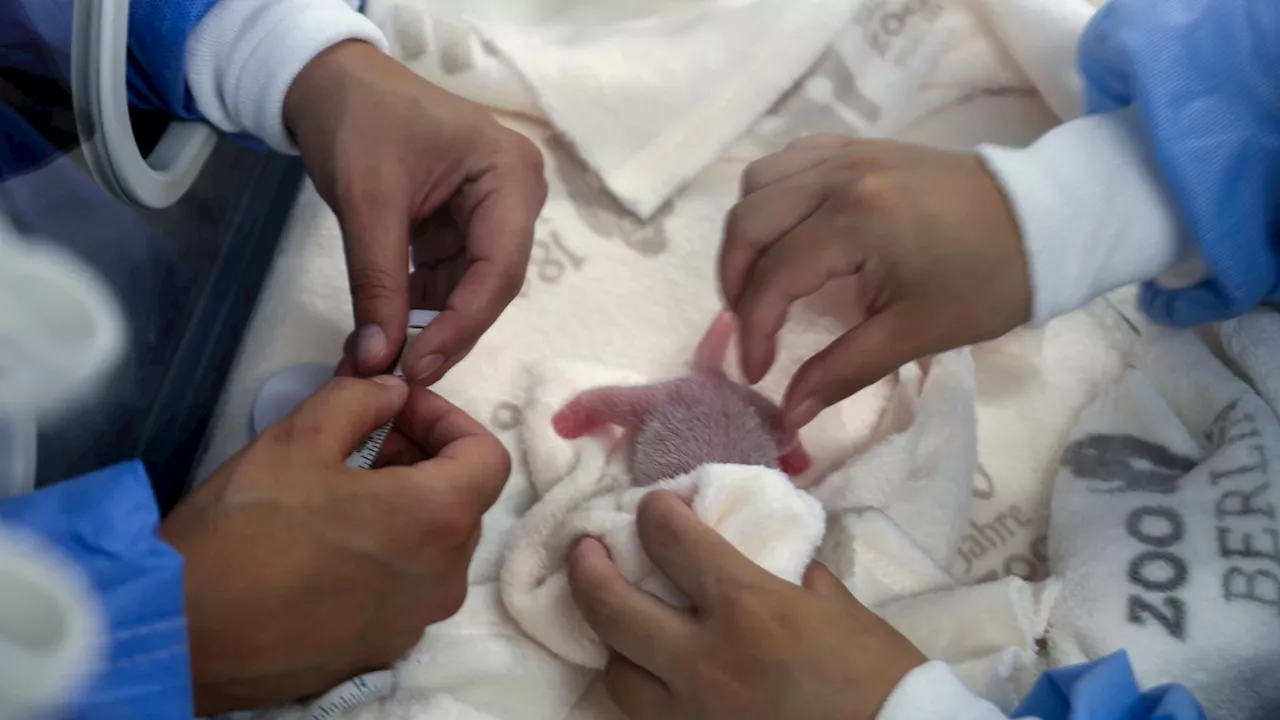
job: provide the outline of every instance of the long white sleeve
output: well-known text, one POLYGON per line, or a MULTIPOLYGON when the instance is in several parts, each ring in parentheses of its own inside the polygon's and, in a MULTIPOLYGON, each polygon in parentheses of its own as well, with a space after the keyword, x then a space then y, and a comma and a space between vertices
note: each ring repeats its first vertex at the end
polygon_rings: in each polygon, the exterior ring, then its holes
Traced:
MULTIPOLYGON (((1134 109, 1080 118, 1054 129, 1025 150, 986 145, 977 149, 988 169, 1003 188, 1019 224, 1028 261, 1032 292, 1032 324, 1039 324, 1081 307, 1101 295, 1134 282, 1152 280, 1180 266, 1193 276, 1198 254, 1183 232, 1175 207, 1168 197, 1142 137, 1134 109)), ((1179 285, 1196 279, 1184 276, 1179 285)))
POLYGON ((186 48, 186 78, 198 109, 212 125, 226 132, 252 134, 280 152, 298 152, 284 124, 283 111, 285 96, 294 79, 308 63, 326 49, 345 40, 362 40, 387 52, 387 40, 375 24, 355 9, 354 0, 219 0, 189 36, 186 48))
POLYGON ((945 663, 938 661, 931 661, 914 669, 901 680, 884 704, 877 716, 877 720, 1009 720, 996 706, 974 694, 964 686, 945 663))

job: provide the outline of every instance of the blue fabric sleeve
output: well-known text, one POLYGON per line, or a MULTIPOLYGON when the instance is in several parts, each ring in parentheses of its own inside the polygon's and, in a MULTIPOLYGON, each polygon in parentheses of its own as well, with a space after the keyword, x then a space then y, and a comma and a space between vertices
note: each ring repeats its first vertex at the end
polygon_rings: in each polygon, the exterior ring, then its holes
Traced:
MULTIPOLYGON (((185 77, 186 38, 218 0, 130 0, 127 81, 130 104, 143 109, 163 111, 184 119, 202 120, 188 89, 185 77)), ((58 71, 69 82, 74 8, 74 0, 18 0, 18 4, 35 30, 57 59, 58 71)), ((30 71, 48 73, 49 68, 25 67, 30 71)), ((14 7, 4 12, 16 15, 20 8, 14 7)))
MULTIPOLYGON (((129 74, 131 100, 140 107, 165 110, 182 119, 203 120, 186 84, 185 65, 186 42, 191 33, 218 0, 132 0, 130 8, 129 74)), ((71 2, 71 0, 35 0, 39 2, 71 2)), ((359 0, 357 7, 362 10, 366 0, 359 0)))
POLYGON ((1206 720, 1203 710, 1187 689, 1179 685, 1165 685, 1140 693, 1126 653, 1121 651, 1090 663, 1050 670, 1043 674, 1028 695, 1014 712, 1013 717, 1035 717, 1044 720, 1206 720))
POLYGON ((181 556, 157 537, 159 514, 145 469, 135 460, 0 503, 0 521, 36 532, 60 549, 84 571, 99 595, 110 625, 109 663, 77 704, 59 717, 99 720, 109 718, 191 718, 193 714, 183 588, 183 564, 181 556))
POLYGON ((1207 266, 1209 277, 1204 283, 1170 292, 1150 284, 1142 291, 1142 307, 1155 321, 1187 327, 1222 320, 1246 312, 1262 302, 1280 299, 1280 4, 1273 0, 1111 0, 1100 9, 1086 29, 1080 45, 1080 68, 1086 84, 1087 111, 1105 113, 1132 105, 1139 110, 1159 170, 1207 266))
MULTIPOLYGON (((185 47, 187 37, 217 0, 130 0, 129 47, 127 70, 130 104, 143 109, 164 111, 185 119, 202 119, 187 88, 185 77, 185 47)), ((69 68, 72 45, 72 24, 75 0, 18 0, 37 32, 59 59, 60 70, 66 80, 70 76, 69 68)))
POLYGON ((218 0, 131 0, 129 17, 129 67, 131 100, 141 107, 165 110, 181 119, 202 120, 186 83, 185 66, 186 43, 189 35, 218 0))

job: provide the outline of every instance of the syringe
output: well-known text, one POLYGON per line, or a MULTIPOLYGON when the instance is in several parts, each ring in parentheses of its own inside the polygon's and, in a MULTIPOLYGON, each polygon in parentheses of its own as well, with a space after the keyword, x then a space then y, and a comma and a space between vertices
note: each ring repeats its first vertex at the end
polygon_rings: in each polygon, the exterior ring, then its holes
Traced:
MULTIPOLYGON (((393 426, 393 422, 389 421, 370 435, 355 453, 349 456, 346 461, 347 467, 358 469, 370 469, 393 426)), ((404 354, 412 342, 438 315, 438 311, 420 310, 411 310, 404 342, 396 362, 394 374, 399 377, 404 377, 401 365, 404 354)))

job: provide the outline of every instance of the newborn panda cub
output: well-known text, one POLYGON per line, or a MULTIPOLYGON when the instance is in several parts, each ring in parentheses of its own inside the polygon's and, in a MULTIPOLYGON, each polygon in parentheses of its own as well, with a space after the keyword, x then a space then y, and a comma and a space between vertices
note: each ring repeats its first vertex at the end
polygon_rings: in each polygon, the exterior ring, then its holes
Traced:
POLYGON ((634 484, 642 486, 687 474, 701 465, 714 463, 755 465, 778 469, 794 477, 806 471, 812 462, 797 435, 784 429, 780 407, 753 389, 729 379, 722 368, 735 328, 733 315, 723 312, 717 316, 695 350, 691 373, 683 377, 645 386, 611 386, 592 389, 575 397, 553 416, 553 426, 559 436, 569 440, 617 426, 624 430, 623 441, 630 444, 629 467, 634 484))

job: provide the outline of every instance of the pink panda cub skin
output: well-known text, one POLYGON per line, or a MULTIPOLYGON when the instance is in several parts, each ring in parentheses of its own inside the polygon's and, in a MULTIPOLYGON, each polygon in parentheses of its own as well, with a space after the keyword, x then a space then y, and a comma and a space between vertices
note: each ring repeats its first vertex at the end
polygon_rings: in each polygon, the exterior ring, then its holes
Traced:
POLYGON ((735 330, 734 316, 723 311, 713 322, 696 349, 690 375, 650 385, 629 387, 615 386, 595 388, 577 396, 551 418, 557 434, 568 440, 607 430, 611 425, 624 429, 624 439, 631 442, 629 466, 634 484, 641 486, 684 475, 702 465, 712 463, 755 465, 778 469, 793 477, 804 473, 812 462, 795 433, 784 430, 779 406, 751 388, 731 380, 724 372, 725 356, 735 330))

